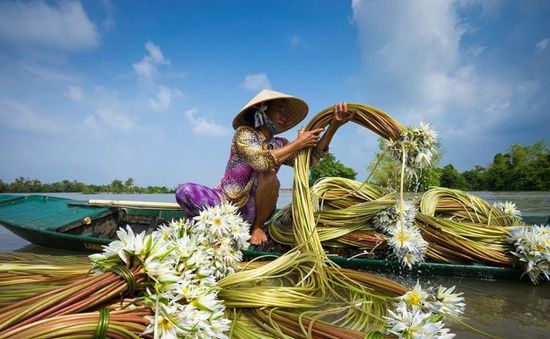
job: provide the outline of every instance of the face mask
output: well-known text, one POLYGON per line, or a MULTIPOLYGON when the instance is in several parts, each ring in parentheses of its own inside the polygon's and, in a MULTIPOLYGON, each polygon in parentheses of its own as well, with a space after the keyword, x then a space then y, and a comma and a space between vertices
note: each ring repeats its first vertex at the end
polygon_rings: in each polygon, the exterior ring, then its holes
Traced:
POLYGON ((265 125, 272 134, 276 134, 277 128, 273 122, 265 112, 267 111, 268 107, 268 106, 262 104, 255 113, 254 118, 255 124, 255 128, 257 128, 263 125, 265 125))

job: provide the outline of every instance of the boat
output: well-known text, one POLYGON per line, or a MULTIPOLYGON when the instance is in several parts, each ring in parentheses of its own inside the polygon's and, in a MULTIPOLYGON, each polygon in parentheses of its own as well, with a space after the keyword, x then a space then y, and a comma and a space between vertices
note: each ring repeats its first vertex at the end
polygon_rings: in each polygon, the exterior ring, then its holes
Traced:
MULTIPOLYGON (((185 217, 184 213, 176 204, 140 203, 113 203, 104 202, 98 206, 91 201, 84 201, 41 195, 18 195, 0 194, 0 225, 33 244, 51 248, 78 251, 97 252, 102 250, 102 246, 107 245, 116 239, 116 230, 129 224, 135 233, 152 232, 158 226, 171 220, 185 217)), ((426 262, 418 265, 410 271, 406 270, 393 261, 389 260, 364 258, 360 257, 350 258, 327 254, 333 262, 342 267, 373 272, 417 276, 442 276, 465 277, 484 279, 520 279, 523 271, 518 268, 488 266, 483 264, 458 265, 426 262)), ((281 256, 283 252, 267 252, 257 248, 252 248, 244 252, 245 257, 249 258, 281 256)), ((523 217, 527 223, 534 224, 550 223, 550 219, 546 216, 523 217)))

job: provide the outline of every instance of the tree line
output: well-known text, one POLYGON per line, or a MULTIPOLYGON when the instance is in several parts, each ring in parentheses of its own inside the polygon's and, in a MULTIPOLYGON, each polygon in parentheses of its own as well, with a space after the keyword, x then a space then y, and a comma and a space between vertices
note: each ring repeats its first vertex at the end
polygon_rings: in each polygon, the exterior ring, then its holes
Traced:
POLYGON ((21 193, 72 192, 88 194, 103 193, 143 193, 147 194, 158 193, 175 193, 175 188, 169 188, 165 186, 153 186, 141 187, 134 185, 134 178, 129 178, 124 181, 117 179, 113 180, 110 184, 104 185, 86 184, 73 179, 73 181, 67 180, 51 183, 43 183, 39 180, 22 177, 18 177, 12 183, 5 183, 0 178, 0 193, 21 193))
POLYGON ((487 190, 492 191, 531 191, 535 190, 544 191, 550 190, 550 151, 544 141, 540 141, 528 146, 517 144, 512 145, 506 153, 497 153, 494 157, 492 163, 485 167, 479 165, 470 170, 460 172, 450 164, 441 169, 440 185, 447 187, 473 191, 487 190))
MULTIPOLYGON (((436 158, 433 165, 421 172, 417 181, 408 183, 410 190, 424 191, 431 186, 439 186, 469 191, 550 191, 550 151, 545 142, 541 140, 531 145, 514 144, 504 153, 498 153, 493 157, 493 161, 486 167, 478 165, 472 169, 460 172, 451 163, 441 168, 438 163, 440 158, 436 158)), ((399 183, 399 165, 383 153, 383 144, 381 140, 380 145, 381 150, 377 154, 377 158, 368 166, 372 173, 372 182, 387 187, 397 188, 399 183)))
MULTIPOLYGON (((434 159, 434 164, 420 173, 417 181, 407 183, 409 190, 425 191, 431 186, 439 186, 471 191, 550 191, 550 151, 544 140, 540 141, 528 146, 517 144, 512 145, 507 152, 495 154, 492 162, 486 167, 477 165, 473 169, 460 172, 451 163, 443 167, 438 166, 439 158, 434 159)), ((116 179, 106 185, 90 185, 75 180, 71 181, 67 180, 51 183, 42 183, 37 179, 19 177, 11 183, 6 183, 0 180, 0 192, 38 193, 43 192, 78 192, 88 194, 109 192, 114 193, 174 193, 176 189, 163 186, 155 186, 139 187, 134 184, 134 179, 130 178, 124 181, 116 179)), ((371 173, 369 178, 370 182, 386 187, 399 188, 400 167, 394 160, 389 158, 383 150, 383 140, 379 140, 380 150, 376 155, 376 159, 367 167, 371 173)), ((312 167, 310 174, 310 185, 322 177, 335 176, 356 179, 357 172, 338 161, 333 154, 328 153, 317 165, 312 167)))

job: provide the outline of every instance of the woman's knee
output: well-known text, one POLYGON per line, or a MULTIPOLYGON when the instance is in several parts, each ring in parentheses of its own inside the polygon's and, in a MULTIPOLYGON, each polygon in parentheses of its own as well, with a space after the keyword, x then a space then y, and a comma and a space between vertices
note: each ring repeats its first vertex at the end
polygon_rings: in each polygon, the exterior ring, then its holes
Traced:
POLYGON ((179 185, 176 190, 175 197, 176 195, 176 200, 179 205, 183 207, 183 205, 187 205, 187 201, 189 197, 189 192, 190 190, 189 183, 185 183, 179 185))
POLYGON ((275 172, 273 171, 268 171, 264 172, 260 172, 259 175, 259 182, 266 186, 275 190, 278 192, 278 191, 280 187, 280 183, 275 172))

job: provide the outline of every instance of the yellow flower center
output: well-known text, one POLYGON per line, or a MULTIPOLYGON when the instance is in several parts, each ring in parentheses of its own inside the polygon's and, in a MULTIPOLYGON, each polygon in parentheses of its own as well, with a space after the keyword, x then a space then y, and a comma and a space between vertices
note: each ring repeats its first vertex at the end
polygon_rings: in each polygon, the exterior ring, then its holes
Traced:
POLYGON ((186 296, 190 293, 190 289, 187 287, 183 287, 181 291, 184 296, 186 296))
POLYGON ((408 303, 412 305, 420 305, 421 299, 419 295, 417 294, 413 294, 409 295, 407 299, 408 299, 408 303))
POLYGON ((162 330, 163 331, 167 331, 171 330, 174 326, 173 322, 168 319, 169 318, 164 317, 160 317, 159 326, 162 330))
POLYGON ((408 237, 406 233, 402 231, 399 231, 397 235, 397 238, 399 242, 401 245, 408 240, 408 237))

